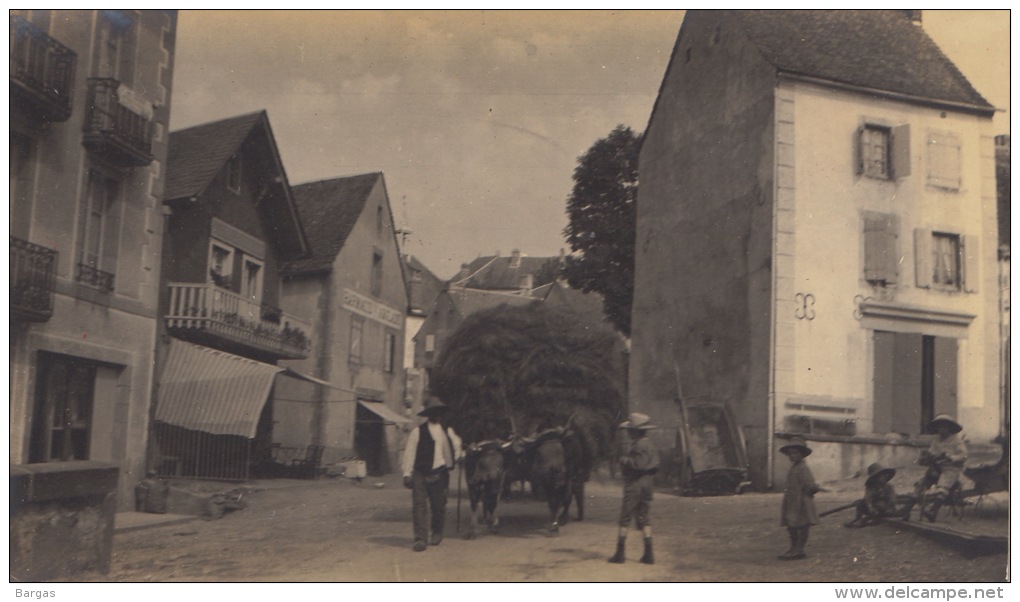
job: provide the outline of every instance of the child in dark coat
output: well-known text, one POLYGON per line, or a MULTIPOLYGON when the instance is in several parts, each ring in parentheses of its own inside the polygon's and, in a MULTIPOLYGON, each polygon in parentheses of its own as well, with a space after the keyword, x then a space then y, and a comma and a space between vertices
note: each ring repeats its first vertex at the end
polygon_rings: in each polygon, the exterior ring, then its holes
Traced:
POLYGON ((793 560, 805 558, 804 547, 807 542, 810 526, 818 523, 818 517, 813 498, 816 493, 823 490, 816 484, 813 476, 804 459, 813 452, 801 437, 793 437, 788 444, 780 448, 780 452, 786 455, 792 463, 787 476, 781 511, 781 525, 787 527, 790 540, 790 549, 777 557, 782 560, 793 560))
POLYGON ((894 488, 889 482, 896 473, 895 469, 882 467, 879 463, 875 463, 868 467, 868 477, 865 484, 865 493, 863 498, 856 502, 856 518, 843 525, 848 528, 863 527, 881 522, 883 517, 892 516, 900 516, 903 512, 897 509, 897 500, 894 488))

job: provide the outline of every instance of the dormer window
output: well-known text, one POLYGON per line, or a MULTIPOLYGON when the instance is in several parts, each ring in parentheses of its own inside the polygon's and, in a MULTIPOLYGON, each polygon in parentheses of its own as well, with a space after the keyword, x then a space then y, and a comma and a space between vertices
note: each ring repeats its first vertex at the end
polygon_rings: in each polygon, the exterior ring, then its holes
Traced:
POLYGON ((242 161, 239 153, 233 156, 228 160, 226 168, 226 181, 228 189, 236 194, 240 194, 241 190, 242 168, 242 161))

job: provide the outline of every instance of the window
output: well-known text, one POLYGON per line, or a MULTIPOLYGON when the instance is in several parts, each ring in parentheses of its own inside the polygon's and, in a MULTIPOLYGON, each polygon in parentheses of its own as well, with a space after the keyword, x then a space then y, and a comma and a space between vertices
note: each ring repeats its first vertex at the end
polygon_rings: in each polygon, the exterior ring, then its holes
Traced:
POLYGON ((9 141, 9 193, 11 220, 11 234, 27 240, 29 232, 33 194, 33 180, 34 172, 32 159, 35 142, 30 138, 11 130, 9 141))
POLYGON ((232 284, 233 266, 233 256, 234 252, 232 247, 218 241, 213 241, 210 246, 209 266, 210 280, 217 286, 225 288, 230 288, 232 284))
POLYGON ((937 232, 919 227, 915 232, 915 267, 916 283, 918 287, 954 291, 977 292, 980 275, 978 262, 980 257, 977 237, 943 230, 937 232))
POLYGON ((861 150, 864 175, 874 178, 888 179, 890 175, 889 153, 890 149, 890 133, 887 127, 866 126, 862 131, 861 140, 861 150))
POLYGON ((374 296, 379 296, 382 291, 383 269, 383 256, 381 251, 377 250, 373 252, 371 274, 371 294, 374 296))
POLYGON ((435 334, 427 334, 425 340, 425 352, 434 352, 436 347, 435 342, 435 334))
POLYGON ((897 215, 868 212, 864 214, 864 279, 873 285, 887 286, 896 284, 900 257, 897 246, 898 232, 898 219, 897 215))
POLYGON ((96 376, 96 364, 74 357, 40 352, 39 370, 33 426, 30 441, 29 462, 40 462, 80 460, 89 460, 94 393, 96 376))
POLYGON ((387 331, 384 335, 384 349, 383 368, 385 373, 393 373, 395 365, 396 335, 387 331))
POLYGON ((362 340, 364 327, 364 323, 362 319, 352 315, 351 324, 350 342, 349 353, 349 363, 360 364, 362 356, 362 340))
POLYGON ((115 270, 118 236, 118 222, 115 207, 120 194, 120 182, 94 169, 88 171, 88 181, 86 195, 79 220, 80 231, 79 248, 78 281, 107 291, 113 288, 113 274, 115 270))
POLYGON ((955 135, 947 133, 928 132, 927 141, 927 172, 926 181, 928 185, 948 190, 958 191, 961 186, 961 151, 960 144, 955 135))
POLYGON ((961 283, 960 236, 953 234, 934 232, 932 236, 932 245, 933 261, 932 284, 937 287, 958 289, 961 283))
MULTIPOLYGON (((94 71, 97 77, 113 78, 119 81, 123 81, 133 76, 134 68, 134 20, 128 12, 120 10, 100 10, 97 22, 97 35, 98 39, 95 48, 95 56, 94 71)), ((128 81, 129 86, 134 81, 128 81)))
POLYGON ((909 125, 891 127, 873 124, 866 124, 858 130, 857 159, 857 173, 866 177, 886 180, 906 177, 910 172, 910 156, 909 125))
POLYGON ((243 261, 244 265, 243 275, 242 292, 246 299, 256 303, 260 303, 262 298, 262 284, 263 264, 260 260, 245 256, 243 261))
POLYGON ((236 194, 240 194, 241 190, 242 172, 242 160, 239 152, 228 160, 226 167, 226 184, 228 189, 236 194))

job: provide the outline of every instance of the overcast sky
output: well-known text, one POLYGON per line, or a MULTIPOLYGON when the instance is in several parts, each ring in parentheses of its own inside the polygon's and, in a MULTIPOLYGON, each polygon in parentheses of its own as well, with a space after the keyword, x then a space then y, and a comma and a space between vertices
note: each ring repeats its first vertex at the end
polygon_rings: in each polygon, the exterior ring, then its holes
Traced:
MULTIPOLYGON (((383 171, 397 226, 411 231, 402 250, 418 257, 441 278, 451 277, 463 262, 499 252, 506 256, 515 248, 531 256, 555 256, 564 245, 565 205, 578 156, 619 123, 643 132, 683 17, 683 11, 352 11, 182 11, 179 17, 171 117, 171 130, 266 108, 291 184, 371 172, 383 171)), ((1009 12, 924 11, 925 29, 993 105, 1009 107, 1009 12)), ((996 116, 996 132, 1009 132, 1008 112, 996 116)))

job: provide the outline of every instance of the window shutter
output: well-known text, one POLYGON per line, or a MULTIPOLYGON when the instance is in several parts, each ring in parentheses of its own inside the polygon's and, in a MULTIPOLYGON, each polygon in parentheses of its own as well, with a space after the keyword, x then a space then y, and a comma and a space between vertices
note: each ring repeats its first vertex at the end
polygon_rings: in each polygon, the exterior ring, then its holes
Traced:
POLYGON ((973 235, 964 235, 960 237, 961 269, 962 267, 961 282, 962 286, 965 292, 974 293, 978 292, 978 285, 980 277, 979 262, 980 264, 980 257, 978 237, 973 235))
POLYGON ((865 249, 864 276, 867 281, 872 282, 884 280, 883 264, 881 256, 883 247, 882 242, 884 231, 885 221, 881 216, 873 215, 864 215, 864 245, 865 249))
POLYGON ((883 261, 886 284, 890 285, 898 283, 899 265, 898 238, 899 220, 897 215, 885 215, 885 227, 883 237, 883 261))
POLYGON ((910 175, 911 171, 910 138, 910 125, 902 125, 892 128, 891 133, 891 177, 895 179, 903 178, 910 175))
POLYGON ((916 286, 920 288, 930 288, 932 281, 932 235, 931 230, 920 228, 914 229, 915 274, 916 286))
POLYGON ((897 216, 885 214, 869 213, 864 215, 864 237, 865 255, 864 276, 867 281, 889 285, 897 282, 899 257, 897 249, 898 227, 898 220, 897 216))
POLYGON ((861 176, 864 172, 864 152, 863 148, 864 142, 864 127, 859 127, 856 132, 854 149, 855 169, 855 173, 861 176))
POLYGON ((105 216, 102 234, 103 238, 100 265, 100 269, 111 274, 117 274, 117 258, 120 241, 120 234, 121 214, 125 205, 119 201, 120 193, 120 183, 112 179, 106 179, 105 200, 105 206, 104 210, 105 216))

